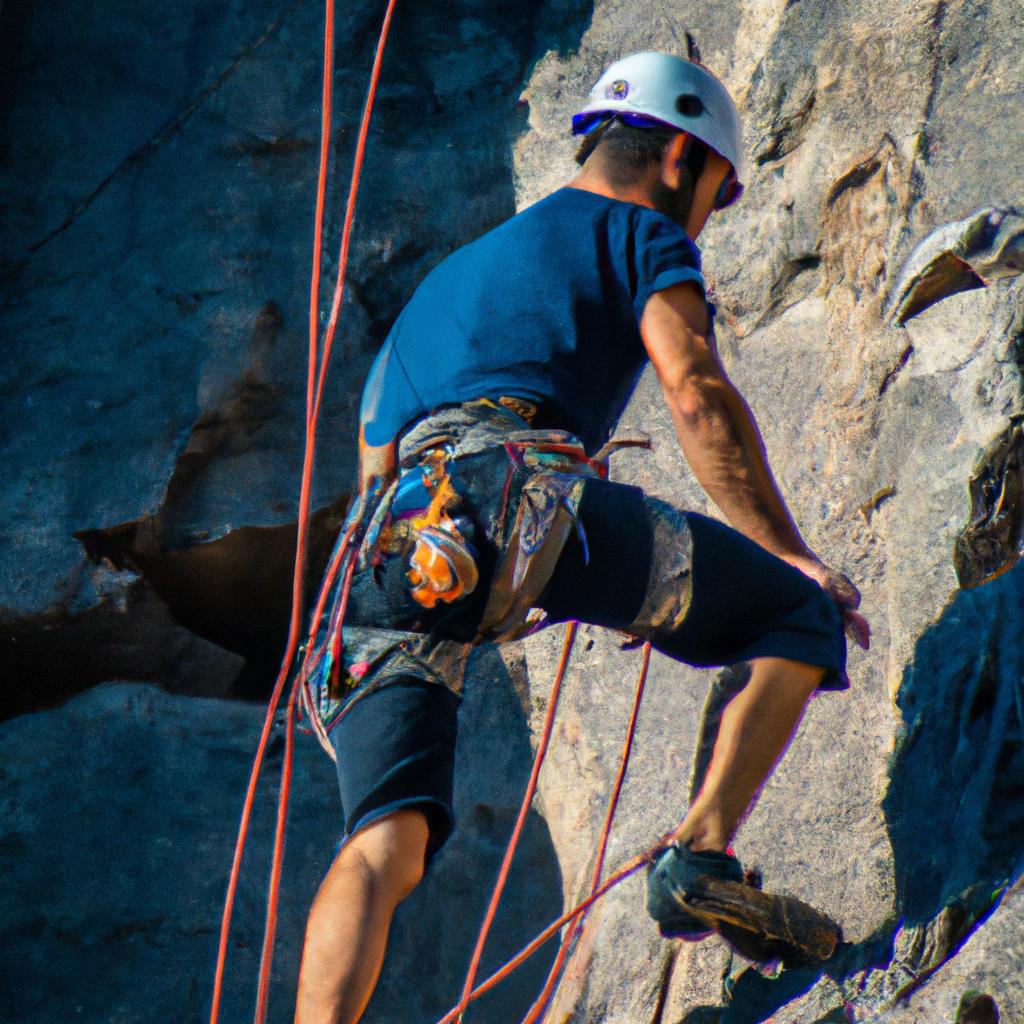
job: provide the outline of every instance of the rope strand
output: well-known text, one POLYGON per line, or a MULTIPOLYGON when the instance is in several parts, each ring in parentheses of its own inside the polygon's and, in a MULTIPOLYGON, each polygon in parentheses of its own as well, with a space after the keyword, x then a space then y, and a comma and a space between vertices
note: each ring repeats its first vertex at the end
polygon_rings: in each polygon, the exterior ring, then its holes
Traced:
MULTIPOLYGON (((347 204, 338 277, 322 355, 318 353, 319 317, 319 278, 321 270, 323 224, 331 130, 331 89, 333 76, 334 0, 326 0, 320 158, 314 224, 313 266, 310 295, 305 444, 299 500, 295 564, 288 638, 280 670, 272 691, 243 804, 222 917, 211 1005, 210 1024, 217 1024, 221 1004, 228 942, 233 910, 258 779, 274 718, 299 644, 308 546, 308 534, 317 423, 321 406, 330 354, 338 319, 360 177, 373 106, 387 37, 396 0, 389 0, 374 60, 368 93, 363 112, 347 204)), ((275 923, 277 895, 273 896, 275 915, 268 914, 268 927, 275 923)), ((261 966, 260 991, 268 983, 261 966)), ((264 937, 264 949, 273 942, 273 934, 264 937)), ((268 978, 271 956, 264 957, 268 978)), ((289 700, 289 716, 295 714, 289 700)))
MULTIPOLYGON (((326 0, 321 129, 310 294, 305 436, 288 638, 280 669, 271 694, 245 796, 223 911, 209 1024, 217 1024, 221 1002, 230 925, 256 789, 274 719, 298 646, 302 618, 316 433, 343 297, 358 190, 387 38, 397 0, 388 1, 375 55, 356 145, 341 242, 338 273, 322 348, 318 345, 323 228, 330 149, 334 34, 334 0, 326 0)), ((444 1018, 442 1024, 461 1019, 467 1006, 518 967, 564 925, 572 921, 543 991, 523 1024, 535 1024, 553 992, 573 938, 580 930, 588 907, 643 865, 651 852, 640 855, 599 885, 611 826, 625 774, 650 653, 648 644, 621 764, 607 813, 587 899, 558 919, 510 961, 476 989, 474 983, 484 949, 536 789, 540 771, 551 738, 558 698, 579 624, 569 623, 531 776, 472 957, 459 1005, 444 1018)), ((304 685, 310 658, 308 649, 303 666, 289 696, 285 728, 285 745, 254 1022, 264 1024, 268 1004, 294 754, 294 734, 300 690, 306 700, 304 685)), ((339 574, 343 577, 336 637, 329 639, 336 662, 341 653, 341 622, 356 559, 347 556, 352 530, 340 544, 328 567, 329 582, 322 587, 316 606, 315 621, 322 617, 329 589, 339 574)))
MULTIPOLYGON (((537 952, 544 944, 566 924, 585 911, 614 888, 646 865, 662 844, 658 844, 630 860, 607 878, 595 892, 555 920, 512 958, 470 993, 467 1003, 474 1001, 492 989, 537 952)), ((455 1024, 465 1007, 454 1007, 436 1024, 455 1024)))
MULTIPOLYGON (((610 795, 600 836, 589 888, 587 896, 592 896, 597 890, 600 883, 613 822, 630 760, 639 712, 645 688, 651 658, 651 645, 647 642, 643 648, 643 656, 617 776, 610 795)), ((568 926, 543 989, 521 1024, 537 1024, 547 1007, 559 983, 560 975, 571 945, 577 934, 582 936, 588 920, 588 912, 584 911, 568 926)))
POLYGON ((268 898, 257 990, 257 1001, 253 1024, 264 1024, 266 1019, 277 922, 288 807, 290 795, 294 756, 294 741, 298 685, 297 680, 293 685, 288 703, 285 733, 285 750, 282 768, 271 872, 268 885, 268 898))
POLYGON ((459 1004, 455 1012, 455 1019, 460 1020, 472 997, 472 991, 484 947, 496 913, 508 876, 510 868, 536 789, 540 772, 553 729, 554 721, 562 684, 578 628, 578 622, 572 621, 567 624, 560 659, 553 682, 546 715, 531 773, 510 840, 506 850, 470 963, 459 1004))
POLYGON ((330 358, 342 303, 356 203, 365 155, 370 123, 382 66, 384 53, 392 19, 397 0, 389 0, 385 13, 372 67, 369 86, 360 124, 354 156, 339 257, 339 269, 323 346, 323 351, 313 410, 314 421, 319 415, 330 358))

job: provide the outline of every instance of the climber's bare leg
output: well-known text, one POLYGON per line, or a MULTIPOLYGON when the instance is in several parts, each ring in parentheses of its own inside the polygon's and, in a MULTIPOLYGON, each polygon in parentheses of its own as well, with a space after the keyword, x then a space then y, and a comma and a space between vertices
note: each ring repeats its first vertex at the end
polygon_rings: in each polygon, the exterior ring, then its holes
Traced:
POLYGON ((417 809, 402 809, 367 826, 346 843, 334 861, 318 891, 309 915, 299 977, 295 1024, 356 1024, 363 1012, 379 977, 393 912, 422 879, 429 830, 425 816, 417 809))
POLYGON ((705 780, 700 792, 673 837, 681 841, 690 841, 692 850, 726 850, 767 777, 786 749, 799 724, 807 702, 824 675, 824 669, 781 658, 754 659, 750 682, 725 707, 705 780))

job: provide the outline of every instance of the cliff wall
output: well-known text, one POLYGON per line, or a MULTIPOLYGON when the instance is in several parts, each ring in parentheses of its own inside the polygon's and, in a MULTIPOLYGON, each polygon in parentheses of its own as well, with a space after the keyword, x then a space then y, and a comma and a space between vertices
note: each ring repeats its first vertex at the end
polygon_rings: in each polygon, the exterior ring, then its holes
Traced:
MULTIPOLYGON (((566 121, 610 59, 642 48, 686 52, 688 32, 740 102, 752 168, 745 197, 701 236, 724 362, 757 414, 778 479, 810 544, 857 582, 874 629, 871 653, 851 655, 849 693, 819 696, 736 845, 772 888, 793 892, 841 920, 848 941, 823 968, 759 971, 714 939, 695 946, 662 942, 643 912, 641 879, 627 881, 596 911, 549 1020, 615 1024, 817 1024, 845 1020, 952 1024, 969 989, 991 994, 1006 1021, 1024 1021, 1021 859, 1024 854, 1024 567, 1016 566, 1024 531, 1024 307, 1019 276, 1024 196, 1024 34, 1017 0, 770 0, 457 3, 399 5, 374 124, 316 477, 313 566, 322 565, 348 494, 359 386, 376 348, 416 283, 441 257, 567 180, 574 168, 566 121), (926 293, 936 302, 901 324, 900 301, 926 293)), ((301 451, 310 239, 318 133, 321 12, 314 5, 188 1, 173 11, 71 2, 61 11, 11 0, 0 5, 3 231, 0 612, 2 943, 0 1019, 13 1022, 202 1020, 207 1011, 219 914, 249 753, 284 636, 301 451)), ((435 1021, 452 1003, 530 763, 530 740, 544 711, 561 637, 554 631, 479 657, 467 694, 460 740, 459 832, 397 918, 393 949, 366 1022, 435 1021)), ((625 727, 639 655, 613 636, 583 628, 521 860, 483 968, 497 964, 582 892, 625 727)), ((700 774, 719 705, 743 672, 699 673, 656 656, 609 858, 619 864, 677 821, 700 774)), ((302 737, 271 1018, 289 1020, 303 917, 338 835, 339 812, 332 770, 310 737, 302 737)), ((381 10, 362 1, 339 11, 328 254, 336 248, 352 146, 381 10)), ((656 382, 646 375, 622 421, 652 434, 655 450, 614 455, 613 475, 687 507, 715 514, 683 464, 656 382)), ((224 1021, 250 1016, 280 744, 275 740, 233 934, 224 1021)), ((550 949, 467 1018, 504 1024, 521 1017, 553 954, 550 949)))

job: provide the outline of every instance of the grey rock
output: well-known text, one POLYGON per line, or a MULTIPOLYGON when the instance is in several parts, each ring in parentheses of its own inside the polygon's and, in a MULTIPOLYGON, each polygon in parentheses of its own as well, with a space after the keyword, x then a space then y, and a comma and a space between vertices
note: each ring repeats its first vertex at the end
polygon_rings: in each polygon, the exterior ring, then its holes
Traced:
MULTIPOLYGON (((302 455, 311 238, 318 148, 322 14, 316 5, 265 3, 226 7, 193 0, 166 18, 119 9, 98 15, 88 3, 66 8, 59 24, 29 2, 3 4, 0 60, 5 101, 0 168, 3 301, 0 305, 0 447, 6 472, 0 495, 0 624, 11 634, 51 621, 79 620, 98 600, 86 584, 89 560, 76 534, 91 539, 91 550, 136 573, 167 605, 188 605, 152 559, 229 540, 231 566, 260 561, 263 539, 276 549, 279 535, 244 532, 294 528, 302 455)), ((330 548, 330 516, 344 500, 356 464, 353 433, 360 382, 384 333, 416 283, 441 256, 515 212, 511 145, 523 121, 517 98, 522 75, 536 57, 575 39, 587 14, 583 2, 490 4, 472 1, 458 5, 404 5, 398 10, 373 123, 341 322, 322 422, 313 502, 327 520, 316 546, 330 548)), ((347 5, 337 16, 336 96, 320 312, 326 316, 336 269, 345 187, 380 12, 369 2, 347 5)), ((250 664, 233 691, 251 695, 264 687, 288 616, 270 599, 251 613, 267 645, 217 629, 213 638, 250 664)), ((63 671, 90 656, 79 647, 63 665, 5 666, 5 685, 58 689, 63 671)), ((213 548, 191 576, 212 574, 195 591, 253 592, 252 574, 216 569, 224 548, 213 548)), ((261 589, 286 596, 290 570, 276 555, 261 589)), ((149 625, 127 617, 124 629, 139 636, 149 625)), ((91 682, 121 671, 99 665, 91 682)), ((223 602, 214 617, 233 616, 223 602)))
MULTIPOLYGON (((905 1002, 941 992, 966 931, 972 944, 991 927, 993 997, 1016 1000, 1015 929, 999 908, 988 919, 961 891, 988 856, 973 844, 958 851, 948 831, 935 844, 961 866, 942 884, 934 873, 925 886, 935 900, 897 962, 891 946, 908 897, 902 879, 926 868, 907 832, 895 843, 880 801, 893 782, 890 754, 904 714, 888 700, 903 693, 922 637, 932 626, 941 632, 927 679, 952 695, 966 678, 942 659, 951 600, 960 585, 953 558, 956 545, 981 553, 983 537, 973 533, 967 482, 980 474, 986 450, 1009 431, 1022 411, 1020 283, 959 295, 925 311, 897 331, 883 317, 912 239, 978 208, 1011 205, 1020 192, 1012 161, 959 146, 955 166, 939 132, 960 132, 970 116, 994 127, 984 146, 1002 150, 1020 113, 983 97, 985 69, 1001 65, 1007 83, 1020 80, 1020 56, 990 54, 992 24, 1021 39, 1005 4, 986 21, 959 7, 800 3, 681 8, 675 34, 652 13, 601 4, 577 58, 540 65, 530 86, 556 98, 595 75, 617 40, 628 50, 638 15, 650 46, 672 48, 684 27, 695 31, 706 61, 740 92, 757 163, 743 203, 709 225, 701 241, 719 309, 719 346, 729 371, 756 411, 780 482, 811 545, 856 580, 875 630, 872 653, 851 655, 852 691, 819 698, 736 843, 741 858, 762 868, 765 887, 791 892, 841 920, 851 943, 827 974, 790 972, 769 978, 710 943, 665 960, 628 885, 610 898, 590 946, 587 979, 569 987, 552 1018, 579 1021, 841 1021, 853 998, 843 985, 891 968, 893 1006, 865 999, 858 1013, 896 1014, 905 1002), (900 997, 898 962, 923 986, 900 997), (973 80, 969 95, 946 86, 946 73, 973 80), (975 909, 944 912, 939 893, 975 909), (961 53, 952 69, 948 59, 958 32, 961 53), (721 33, 720 13, 737 28, 721 33)), ((620 859, 646 846, 684 810, 687 762, 703 763, 715 705, 731 678, 715 679, 706 726, 701 728, 702 674, 655 659, 629 784, 616 835, 620 859)), ((628 676, 612 641, 597 638, 578 666, 602 693, 573 700, 569 747, 551 751, 558 767, 542 778, 542 796, 567 876, 583 879, 597 811, 570 810, 574 791, 606 788, 618 753, 608 725, 612 710, 622 718, 628 676)), ((710 510, 680 461, 656 382, 645 379, 623 421, 653 436, 655 452, 615 456, 615 473, 687 508, 710 510)), ((560 150, 557 102, 531 99, 531 132, 519 145, 525 203, 572 168, 549 162, 560 150)), ((1011 604, 995 604, 962 639, 977 659, 1020 633, 1020 617, 1011 604)), ((997 457, 988 476, 1006 482, 1000 524, 1016 522, 1013 461, 997 457)), ((529 647, 530 680, 542 688, 551 671, 551 647, 529 647)), ((900 778, 908 804, 936 767, 920 763, 900 778)), ((940 712, 921 731, 937 741, 940 712)), ((1000 485, 986 488, 995 510, 1000 485)))
POLYGON ((888 316, 901 324, 936 302, 958 292, 987 286, 991 282, 1016 276, 1024 272, 1024 215, 1017 208, 982 210, 961 221, 936 229, 915 248, 900 274, 888 316))
MULTIPOLYGON (((1016 269, 1015 211, 977 236, 973 211, 1009 211, 1020 202, 1024 33, 1016 0, 979 3, 799 0, 483 3, 400 5, 373 130, 317 479, 318 543, 327 545, 352 474, 358 381, 410 289, 441 256, 565 181, 574 171, 567 119, 609 59, 640 48, 686 51, 688 31, 740 100, 753 166, 745 198, 701 236, 723 360, 758 416, 779 481, 810 544, 857 582, 875 631, 872 652, 851 657, 852 691, 818 698, 740 836, 737 852, 774 888, 789 891, 841 921, 849 942, 825 973, 756 969, 717 943, 667 945, 642 914, 642 879, 629 880, 596 907, 549 1018, 591 1024, 823 1024, 848 1016, 897 1024, 953 1021, 965 989, 990 994, 1006 1020, 1024 1019, 1020 863, 1019 803, 1019 501, 1017 434, 1024 411, 1024 281, 956 293, 893 326, 884 314, 922 296, 914 280, 957 283, 934 259, 953 251, 982 278, 1016 269)), ((309 232, 317 138, 319 15, 313 7, 192 3, 177 11, 69 9, 59 22, 24 0, 2 5, 4 290, 0 374, 2 664, 6 713, 40 708, 113 675, 203 694, 259 693, 280 649, 301 442, 309 232)), ((24 1021, 200 1019, 208 996, 214 921, 258 711, 248 706, 135 688, 105 688, 2 725, 4 798, 18 801, 5 821, 5 948, 19 967, 0 1017, 24 1021)), ((541 721, 560 638, 554 631, 502 652, 525 713, 496 659, 479 665, 461 742, 460 830, 429 883, 404 908, 370 1021, 434 1021, 451 1003, 528 763, 527 732, 541 721)), ((582 893, 617 760, 639 658, 616 637, 582 629, 522 865, 485 970, 582 893)), ((704 673, 655 657, 608 862, 615 867, 677 822, 700 775, 722 698, 743 675, 704 673)), ((274 999, 286 1017, 303 917, 334 837, 333 778, 311 741, 302 756, 274 999)), ((613 474, 683 506, 715 513, 683 466, 655 379, 645 376, 622 422, 651 434, 655 449, 614 454, 613 474)), ((339 12, 334 175, 324 271, 330 280, 341 215, 338 204, 379 10, 360 3, 339 12)), ((230 985, 232 1014, 249 1014, 262 880, 243 895, 230 985)), ((478 1015, 507 1024, 541 983, 543 959, 478 1015)), ((266 851, 268 820, 260 818, 254 861, 266 851)))
MULTIPOLYGON (((242 800, 263 717, 261 705, 170 695, 151 686, 127 683, 102 685, 53 710, 27 715, 0 725, 0 870, 5 878, 0 903, 0 941, 8 952, 0 966, 0 1020, 36 1024, 206 1020, 224 896, 242 800)), ((365 1019, 373 1024, 405 1020, 436 1020, 455 1002, 530 767, 529 741, 520 700, 494 656, 476 674, 483 684, 467 689, 457 756, 462 770, 455 798, 460 832, 440 854, 426 884, 400 909, 392 935, 393 953, 365 1019)), ((341 815, 333 766, 311 736, 299 734, 284 867, 285 879, 268 1019, 290 1021, 306 912, 339 838, 341 815)), ((221 1021, 251 1021, 283 743, 283 715, 279 713, 272 733, 236 902, 221 1021)), ((482 968, 489 971, 542 928, 561 895, 559 870, 545 822, 535 813, 528 822, 519 859, 509 883, 514 896, 502 911, 482 968)), ((477 1019, 497 1024, 525 1011, 553 955, 547 948, 477 1011, 477 1019)))

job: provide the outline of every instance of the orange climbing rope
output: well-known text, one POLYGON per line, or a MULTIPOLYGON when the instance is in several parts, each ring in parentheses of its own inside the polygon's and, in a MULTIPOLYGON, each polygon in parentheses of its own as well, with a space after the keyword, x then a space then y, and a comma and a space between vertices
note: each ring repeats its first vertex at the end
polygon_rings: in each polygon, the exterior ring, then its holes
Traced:
MULTIPOLYGON (((600 836, 588 894, 590 898, 599 888, 612 826, 630 760, 639 712, 645 688, 651 658, 651 645, 647 642, 643 648, 642 663, 635 691, 634 699, 616 779, 610 795, 600 836)), ((521 1024, 537 1024, 544 1013, 559 983, 561 972, 576 934, 582 934, 587 922, 587 914, 585 910, 567 928, 543 989, 521 1024)))
MULTIPOLYGON (((555 920, 526 945, 517 954, 470 993, 468 1001, 473 1001, 481 997, 510 975, 533 955, 554 935, 565 925, 584 913, 596 902, 614 888, 646 865, 662 844, 659 843, 628 861, 607 878, 592 894, 555 920)), ((447 1013, 437 1024, 456 1024, 461 1012, 457 1006, 447 1013)))
MULTIPOLYGON (((308 545, 309 518, 317 426, 329 360, 341 306, 354 212, 370 123, 385 47, 396 0, 389 0, 377 46, 355 152, 342 239, 339 272, 321 355, 317 342, 319 333, 319 284, 331 125, 331 91, 333 75, 334 0, 326 0, 321 136, 315 223, 310 312, 305 444, 299 500, 296 552, 289 631, 282 663, 271 694, 245 796, 224 906, 211 1005, 210 1024, 217 1024, 222 997, 227 948, 232 914, 257 783, 274 719, 297 649, 301 626, 308 545)), ((290 788, 296 695, 294 689, 289 700, 286 728, 286 755, 282 772, 281 789, 257 999, 256 1024, 265 1020, 283 853, 287 799, 290 788)))
POLYGON ((254 1018, 258 1023, 266 1020, 275 938, 285 835, 293 766, 297 687, 293 686, 288 700, 285 734, 285 750, 280 785, 273 857, 268 889, 268 902, 257 989, 257 1002, 254 1018))
MULTIPOLYGON (((313 414, 314 420, 319 416, 329 362, 342 303, 357 196, 365 155, 371 117, 378 87, 385 48, 397 0, 389 0, 385 13, 376 51, 355 150, 339 257, 339 268, 324 343, 313 414)), ((328 7, 333 6, 333 0, 328 0, 328 7)), ((314 272, 320 269, 315 265, 314 272)))
POLYGON ((459 1021, 470 1000, 482 953, 505 886, 512 861, 536 790, 540 772, 551 736, 562 684, 579 624, 573 621, 567 624, 562 651, 549 698, 547 711, 531 773, 512 834, 507 847, 470 963, 456 1015, 459 1021))

